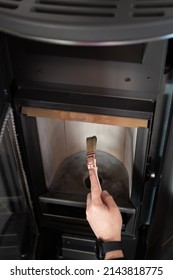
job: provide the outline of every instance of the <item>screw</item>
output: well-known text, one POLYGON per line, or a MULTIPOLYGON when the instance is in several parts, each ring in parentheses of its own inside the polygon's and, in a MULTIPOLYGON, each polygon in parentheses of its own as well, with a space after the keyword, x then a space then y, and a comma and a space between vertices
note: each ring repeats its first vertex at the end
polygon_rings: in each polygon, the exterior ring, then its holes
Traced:
POLYGON ((153 171, 150 175, 151 178, 155 178, 156 176, 154 172, 153 171))
POLYGON ((125 82, 130 82, 131 80, 131 78, 130 77, 126 77, 125 80, 125 82))
POLYGON ((27 253, 23 253, 25 254, 21 254, 21 259, 26 259, 27 255, 27 253))

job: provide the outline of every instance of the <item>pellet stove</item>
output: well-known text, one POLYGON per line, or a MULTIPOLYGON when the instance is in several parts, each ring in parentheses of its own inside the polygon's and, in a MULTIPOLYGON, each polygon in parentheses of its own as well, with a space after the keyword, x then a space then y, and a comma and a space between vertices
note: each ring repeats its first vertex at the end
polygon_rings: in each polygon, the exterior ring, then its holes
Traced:
POLYGON ((173 243, 172 239, 173 223, 171 219, 172 189, 172 108, 172 43, 173 1, 150 1, 114 0, 38 1, 2 1, 0 3, 0 135, 0 259, 95 259, 94 248, 95 237, 86 220, 86 197, 90 187, 85 156, 86 138, 96 134, 98 140, 97 157, 99 177, 102 187, 110 192, 118 205, 123 218, 122 237, 124 251, 127 259, 161 258, 173 258, 173 243))

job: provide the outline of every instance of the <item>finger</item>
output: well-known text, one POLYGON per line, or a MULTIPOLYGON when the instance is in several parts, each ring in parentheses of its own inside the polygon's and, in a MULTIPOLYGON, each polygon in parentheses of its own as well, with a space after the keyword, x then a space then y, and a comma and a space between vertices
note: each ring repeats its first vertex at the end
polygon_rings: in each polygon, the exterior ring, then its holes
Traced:
POLYGON ((88 193, 87 196, 86 205, 87 209, 90 204, 91 202, 91 193, 88 193))
POLYGON ((88 221, 89 217, 89 212, 91 201, 91 193, 88 193, 86 203, 86 218, 88 221))
POLYGON ((117 208, 118 207, 113 198, 108 192, 104 190, 101 194, 102 201, 104 202, 104 203, 109 209, 114 207, 117 208))
POLYGON ((93 200, 96 201, 98 200, 99 202, 101 199, 101 193, 102 191, 101 186, 99 181, 97 172, 97 168, 93 169, 91 169, 89 170, 89 174, 91 185, 91 196, 93 202, 93 200))

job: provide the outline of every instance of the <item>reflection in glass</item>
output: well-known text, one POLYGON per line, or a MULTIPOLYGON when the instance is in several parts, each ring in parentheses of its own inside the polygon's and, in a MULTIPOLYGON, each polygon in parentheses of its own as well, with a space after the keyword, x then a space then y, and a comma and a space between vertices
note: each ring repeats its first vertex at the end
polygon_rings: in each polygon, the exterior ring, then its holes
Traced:
POLYGON ((0 137, 0 259, 19 259, 21 256, 23 248, 24 241, 23 239, 25 235, 26 229, 31 232, 31 226, 33 226, 33 219, 30 207, 29 195, 27 187, 26 177, 23 168, 19 152, 13 117, 11 108, 9 108, 1 130, 0 137), (29 230, 28 227, 28 219, 29 221, 29 230))

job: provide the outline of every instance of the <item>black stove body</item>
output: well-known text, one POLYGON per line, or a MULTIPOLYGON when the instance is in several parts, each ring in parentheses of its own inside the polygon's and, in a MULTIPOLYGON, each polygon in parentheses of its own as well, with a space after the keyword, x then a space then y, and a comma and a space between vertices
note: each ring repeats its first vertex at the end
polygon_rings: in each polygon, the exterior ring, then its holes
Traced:
POLYGON ((1 213, 0 230, 0 255, 2 259, 95 259, 94 248, 95 237, 86 220, 86 197, 90 187, 85 161, 85 141, 88 136, 96 135, 98 139, 98 148, 97 155, 99 175, 102 187, 110 192, 119 206, 123 219, 122 236, 123 246, 127 259, 173 259, 173 242, 171 237, 173 229, 172 214, 173 187, 172 182, 172 108, 172 49, 171 28, 172 17, 166 14, 173 9, 173 1, 169 5, 133 2, 132 17, 127 18, 127 8, 124 0, 124 10, 119 8, 118 1, 95 1, 91 3, 87 1, 62 4, 58 2, 38 1, 30 1, 31 8, 23 0, 5 4, 0 2, 0 129, 0 209, 1 213), (120 17, 115 19, 116 12, 120 17))

